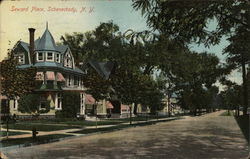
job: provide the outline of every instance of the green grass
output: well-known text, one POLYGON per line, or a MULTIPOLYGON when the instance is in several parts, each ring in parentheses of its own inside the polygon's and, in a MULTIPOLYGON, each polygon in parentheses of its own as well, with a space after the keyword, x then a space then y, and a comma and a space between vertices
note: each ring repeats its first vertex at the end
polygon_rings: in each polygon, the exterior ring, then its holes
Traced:
MULTIPOLYGON (((62 124, 72 126, 94 126, 96 125, 96 121, 44 121, 41 123, 54 124, 62 124)), ((105 120, 101 121, 97 121, 97 124, 100 125, 112 125, 122 123, 121 121, 115 121, 117 120, 112 121, 105 120)))
MULTIPOLYGON (((23 132, 19 132, 9 131, 9 136, 20 135, 24 134, 28 134, 29 133, 23 132)), ((1 137, 7 136, 7 131, 1 131, 0 134, 1 137)))
MULTIPOLYGON (((22 123, 37 124, 55 124, 55 125, 57 124, 69 126, 94 126, 96 125, 96 121, 88 121, 80 120, 64 119, 52 119, 50 120, 42 120, 26 121, 22 121, 18 123, 22 123)), ((97 121, 97 124, 100 125, 112 125, 122 123, 122 121, 116 120, 105 120, 105 119, 101 121, 97 121)))
MULTIPOLYGON (((66 119, 52 119, 48 120, 41 120, 23 121, 19 121, 18 124, 31 124, 36 125, 53 124, 60 124, 66 126, 94 126, 96 125, 96 121, 86 121, 82 120, 66 119)), ((97 124, 100 125, 114 125, 130 121, 130 118, 122 118, 120 119, 102 119, 101 121, 97 121, 97 124)), ((152 119, 157 119, 157 117, 155 116, 150 116, 146 117, 132 117, 132 121, 144 121, 152 119)), ((159 119, 161 118, 165 118, 165 116, 163 117, 158 117, 159 119)))
POLYGON ((249 144, 249 132, 250 134, 249 129, 249 115, 241 115, 243 116, 235 117, 235 118, 244 136, 248 142, 249 144))
MULTIPOLYGON (((52 119, 48 120, 39 120, 23 121, 19 121, 15 123, 10 123, 9 125, 9 129, 24 130, 30 130, 30 132, 33 128, 34 126, 37 130, 38 131, 52 131, 68 129, 77 128, 81 128, 85 126, 94 126, 96 125, 96 121, 86 121, 82 120, 66 119, 52 119)), ((130 118, 123 118, 119 119, 102 119, 101 121, 97 121, 97 125, 115 125, 127 122, 131 121, 130 120, 130 118)), ((144 121, 149 120, 151 119, 164 118, 167 116, 158 116, 160 117, 154 116, 145 116, 143 117, 132 117, 132 121, 144 121)), ((6 124, 4 124, 3 127, 6 128, 6 124)))
POLYGON ((38 136, 37 137, 35 140, 31 137, 27 138, 10 139, 6 139, 2 140, 0 145, 3 147, 11 146, 15 145, 19 145, 24 144, 28 146, 29 145, 33 143, 34 144, 38 144, 47 143, 51 141, 56 141, 61 138, 72 136, 72 135, 56 134, 52 135, 38 136))
MULTIPOLYGON (((30 130, 30 131, 35 127, 37 131, 52 131, 68 129, 76 128, 80 128, 80 126, 73 126, 67 125, 69 126, 61 125, 48 125, 44 124, 36 123, 20 122, 22 123, 9 124, 9 129, 22 130, 30 130)), ((6 128, 6 125, 3 125, 3 128, 6 128)))
MULTIPOLYGON (((163 120, 161 121, 150 121, 142 123, 138 123, 134 124, 132 122, 132 125, 128 124, 123 124, 110 127, 102 128, 96 128, 88 129, 84 129, 80 131, 70 132, 72 133, 87 134, 92 133, 103 132, 107 132, 115 130, 118 130, 130 127, 143 126, 155 124, 161 122, 166 122, 166 120, 163 120)), ((180 118, 176 118, 176 119, 167 120, 168 121, 179 119, 180 118)))

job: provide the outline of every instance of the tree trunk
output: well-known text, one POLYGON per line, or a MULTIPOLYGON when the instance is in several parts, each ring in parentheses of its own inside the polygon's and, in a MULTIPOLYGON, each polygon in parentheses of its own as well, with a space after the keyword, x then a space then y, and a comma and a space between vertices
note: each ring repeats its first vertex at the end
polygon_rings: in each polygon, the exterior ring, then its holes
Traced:
POLYGON ((247 114, 248 100, 247 84, 246 69, 245 58, 243 53, 242 55, 242 59, 241 63, 242 67, 242 71, 243 87, 243 105, 244 103, 243 108, 243 115, 246 115, 247 114))
POLYGON ((137 103, 134 103, 134 108, 133 112, 136 116, 137 115, 137 111, 138 105, 137 103))
POLYGON ((171 110, 170 99, 170 95, 168 93, 168 100, 167 98, 168 108, 168 116, 171 117, 171 110))
POLYGON ((130 125, 132 125, 132 105, 130 105, 130 114, 129 112, 130 116, 130 125))
POLYGON ((197 109, 194 109, 193 111, 193 115, 196 116, 197 114, 197 109))

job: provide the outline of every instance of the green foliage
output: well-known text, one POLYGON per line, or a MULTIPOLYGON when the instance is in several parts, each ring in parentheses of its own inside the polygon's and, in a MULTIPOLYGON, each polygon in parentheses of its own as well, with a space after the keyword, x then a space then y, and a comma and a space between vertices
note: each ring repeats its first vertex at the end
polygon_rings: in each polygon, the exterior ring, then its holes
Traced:
POLYGON ((86 92, 92 95, 96 100, 100 100, 104 99, 108 97, 108 94, 110 91, 109 87, 110 89, 111 84, 110 80, 106 80, 101 77, 93 68, 89 68, 88 71, 88 75, 83 77, 84 82, 84 86, 88 88, 89 88, 86 92))
POLYGON ((211 0, 203 1, 192 0, 186 1, 182 0, 178 1, 171 1, 149 0, 134 0, 133 7, 137 10, 141 10, 142 14, 147 18, 147 24, 151 27, 168 36, 171 36, 179 40, 179 41, 188 42, 188 43, 192 41, 200 43, 205 43, 206 45, 213 44, 218 44, 222 36, 231 34, 234 32, 234 28, 241 26, 245 26, 246 31, 249 25, 249 11, 250 5, 249 1, 235 0, 215 1, 211 0), (217 27, 213 29, 209 28, 208 25, 211 21, 217 22, 217 27))
POLYGON ((231 44, 224 49, 224 52, 228 54, 227 60, 229 68, 232 69, 240 65, 242 70, 244 106, 244 114, 246 114, 248 102, 248 97, 246 75, 247 63, 249 63, 249 54, 250 28, 249 30, 250 22, 250 2, 247 0, 220 0, 216 1, 212 0, 203 1, 191 0, 187 1, 183 0, 174 1, 148 0, 134 0, 132 6, 137 10, 141 10, 142 14, 147 18, 147 24, 154 29, 166 36, 174 39, 184 44, 189 44, 193 42, 207 46, 219 44, 222 38, 226 37, 231 44), (215 27, 210 27, 211 23, 215 25, 215 27))
POLYGON ((242 86, 236 84, 232 84, 234 85, 228 86, 227 87, 223 92, 222 90, 221 94, 223 101, 224 105, 223 106, 224 109, 236 109, 240 107, 241 106, 243 106, 242 90, 242 86))
POLYGON ((23 113, 27 113, 31 114, 38 115, 42 113, 46 113, 50 111, 50 105, 49 101, 46 101, 44 104, 44 108, 40 108, 40 95, 38 94, 28 94, 26 95, 22 95, 18 101, 19 102, 18 111, 22 112, 23 113))
MULTIPOLYGON (((194 53, 185 53, 179 56, 180 63, 182 59, 182 67, 175 67, 173 70, 173 74, 175 75, 172 79, 174 84, 174 88, 175 92, 179 95, 179 104, 185 109, 189 109, 195 111, 198 109, 211 109, 215 106, 214 98, 216 98, 218 91, 217 87, 213 86, 216 81, 221 78, 224 73, 224 69, 222 67, 219 63, 219 61, 217 57, 213 55, 205 53, 200 54, 194 53)), ((177 66, 180 64, 177 62, 177 66)))
POLYGON ((80 93, 78 92, 64 92, 63 95, 62 108, 61 112, 63 117, 66 118, 73 118, 77 117, 77 114, 80 110, 79 111, 80 107, 79 109, 80 101, 80 93))
MULTIPOLYGON (((146 89, 151 90, 157 87, 152 85, 146 86, 148 81, 155 83, 152 77, 153 70, 158 67, 161 60, 161 52, 157 52, 155 44, 153 43, 153 39, 156 39, 156 35, 154 35, 147 31, 140 33, 129 31, 123 34, 119 31, 119 27, 111 21, 107 23, 102 23, 93 31, 87 32, 83 34, 81 33, 75 33, 72 35, 65 35, 67 44, 73 47, 77 44, 79 48, 77 52, 81 52, 81 61, 92 60, 103 62, 108 61, 115 61, 117 65, 109 80, 104 80, 92 69, 88 69, 88 76, 84 76, 84 85, 88 88, 87 92, 91 94, 96 100, 107 98, 109 98, 115 93, 123 103, 130 104, 134 102, 139 103, 149 99, 148 97, 150 93, 146 89), (146 99, 144 94, 142 93, 148 92, 146 99), (112 92, 112 88, 116 91, 112 92), (154 36, 155 38, 149 38, 154 36)), ((147 105, 149 105, 148 101, 147 105)))
POLYGON ((85 34, 79 33, 75 33, 72 35, 66 35, 66 40, 70 46, 79 45, 81 51, 82 60, 92 59, 102 61, 116 61, 116 67, 110 76, 110 80, 104 80, 92 69, 88 69, 88 74, 84 80, 84 84, 88 89, 88 93, 92 94, 97 100, 101 99, 108 98, 114 94, 125 104, 140 103, 145 106, 149 106, 152 112, 162 108, 162 100, 165 94, 171 95, 174 92, 188 94, 183 98, 187 106, 197 108, 208 106, 211 98, 203 87, 209 89, 221 75, 227 74, 229 71, 219 64, 219 59, 214 55, 206 53, 199 54, 189 51, 187 47, 178 41, 174 40, 163 34, 157 34, 149 31, 135 32, 130 29, 123 33, 119 32, 119 27, 112 22, 102 23, 93 31, 87 32, 85 34), (161 72, 166 80, 157 81, 154 77, 156 71, 161 72), (203 105, 197 101, 204 101, 203 105), (112 93, 110 88, 115 89, 112 93), (206 98, 210 100, 200 100, 206 98))
POLYGON ((2 94, 6 95, 8 98, 13 99, 14 97, 21 96, 24 94, 26 94, 32 92, 35 87, 35 82, 36 68, 32 67, 31 67, 27 69, 18 69, 17 66, 17 60, 13 55, 13 53, 9 53, 8 59, 4 60, 0 63, 1 76, 2 94))

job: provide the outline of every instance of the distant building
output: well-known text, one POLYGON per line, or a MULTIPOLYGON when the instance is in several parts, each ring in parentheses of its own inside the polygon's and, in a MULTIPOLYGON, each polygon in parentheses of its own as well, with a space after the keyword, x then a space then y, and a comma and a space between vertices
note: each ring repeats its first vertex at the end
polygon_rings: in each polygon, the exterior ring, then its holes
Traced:
POLYGON ((178 102, 177 96, 178 95, 174 94, 170 97, 166 96, 163 100, 162 103, 163 101, 164 106, 162 110, 160 112, 159 110, 159 115, 169 115, 169 112, 171 116, 172 115, 178 114, 182 111, 181 107, 177 104, 178 102))

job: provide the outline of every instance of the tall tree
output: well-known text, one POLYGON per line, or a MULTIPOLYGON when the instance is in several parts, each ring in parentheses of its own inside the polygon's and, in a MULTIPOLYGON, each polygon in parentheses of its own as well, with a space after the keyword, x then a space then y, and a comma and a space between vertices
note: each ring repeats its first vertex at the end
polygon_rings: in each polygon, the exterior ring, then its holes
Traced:
MULTIPOLYGON (((223 36, 227 36, 229 37, 234 36, 238 34, 243 33, 248 37, 250 37, 250 2, 247 0, 229 0, 219 1, 207 0, 209 1, 191 0, 187 1, 181 0, 182 1, 176 0, 168 0, 164 1, 158 0, 133 0, 133 7, 137 10, 141 10, 142 14, 147 18, 147 24, 151 27, 167 37, 175 39, 185 44, 188 44, 192 42, 203 43, 207 46, 214 45, 219 43, 223 36), (212 23, 216 23, 215 29, 208 26, 212 23)), ((246 114, 247 106, 247 95, 245 78, 245 74, 243 71, 244 97, 244 114, 246 114)), ((245 44, 249 43, 249 38, 243 38, 245 44)), ((241 56, 242 59, 246 58, 246 56, 241 56)), ((249 55, 249 49, 248 52, 249 55)))
MULTIPOLYGON (((154 68, 158 67, 161 53, 156 51, 155 47, 153 42, 145 39, 144 41, 132 43, 133 38, 129 37, 125 33, 123 34, 119 31, 119 27, 111 21, 107 23, 101 23, 95 30, 88 32, 84 34, 80 33, 75 33, 72 35, 66 35, 65 42, 71 46, 78 45, 78 52, 81 53, 81 61, 85 61, 92 60, 101 62, 108 61, 115 61, 117 67, 113 75, 110 76, 110 80, 105 81, 98 76, 93 70, 89 70, 88 75, 85 80, 85 86, 89 88, 89 92, 98 99, 102 99, 107 97, 107 94, 110 87, 114 88, 117 94, 123 102, 128 104, 137 103, 142 99, 141 90, 145 88, 145 83, 142 79, 148 79, 152 80, 150 76, 152 75, 154 68), (74 42, 70 42, 73 38, 74 42), (81 39, 79 41, 76 39, 81 39), (154 62, 151 60, 154 59, 154 62)), ((150 35, 145 33, 143 36, 150 35)))

